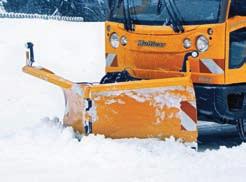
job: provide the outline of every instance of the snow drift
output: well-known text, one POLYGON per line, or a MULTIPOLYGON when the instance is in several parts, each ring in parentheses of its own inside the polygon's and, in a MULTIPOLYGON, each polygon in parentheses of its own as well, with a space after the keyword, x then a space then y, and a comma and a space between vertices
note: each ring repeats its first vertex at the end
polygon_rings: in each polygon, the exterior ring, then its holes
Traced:
POLYGON ((170 139, 165 142, 153 139, 140 140, 136 139, 113 140, 98 136, 82 137, 80 142, 76 139, 71 128, 64 128, 54 119, 48 119, 57 116, 61 118, 64 110, 63 95, 59 88, 21 73, 21 67, 25 64, 24 43, 31 40, 35 45, 36 62, 73 81, 97 81, 103 76, 104 64, 104 28, 102 23, 77 23, 37 20, 21 20, 5 19, 0 21, 1 30, 0 47, 0 80, 1 84, 0 113, 0 171, 1 181, 23 181, 27 182, 38 181, 57 181, 61 182, 74 181, 96 182, 101 181, 137 182, 190 181, 202 182, 214 181, 223 182, 236 181, 241 182, 245 181, 246 159, 246 144, 229 149, 222 146, 220 150, 214 151, 197 152, 182 145, 170 139))

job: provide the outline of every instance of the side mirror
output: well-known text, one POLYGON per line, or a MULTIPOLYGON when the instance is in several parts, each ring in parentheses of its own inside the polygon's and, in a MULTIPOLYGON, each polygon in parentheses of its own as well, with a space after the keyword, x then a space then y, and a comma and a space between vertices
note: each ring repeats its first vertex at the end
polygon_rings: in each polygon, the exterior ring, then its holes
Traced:
POLYGON ((190 56, 191 57, 195 58, 199 57, 199 52, 197 51, 194 51, 186 53, 186 55, 184 57, 182 68, 181 72, 187 72, 186 64, 190 56))

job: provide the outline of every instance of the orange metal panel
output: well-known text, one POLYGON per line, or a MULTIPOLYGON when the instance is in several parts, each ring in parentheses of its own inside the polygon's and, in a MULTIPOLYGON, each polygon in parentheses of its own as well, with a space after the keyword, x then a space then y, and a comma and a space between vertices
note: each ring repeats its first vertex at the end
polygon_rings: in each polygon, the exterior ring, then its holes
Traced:
MULTIPOLYGON (((139 138, 156 137, 162 139, 172 136, 182 139, 187 142, 196 142, 197 138, 196 117, 196 106, 191 104, 188 107, 194 107, 194 110, 187 109, 181 110, 181 102, 195 103, 195 97, 191 81, 184 77, 184 78, 161 80, 151 80, 155 82, 150 84, 147 81, 142 84, 133 82, 127 84, 123 83, 111 84, 103 86, 99 85, 90 85, 90 90, 89 92, 90 98, 93 102, 93 106, 88 113, 84 110, 82 97, 78 98, 75 93, 65 91, 68 105, 67 113, 64 118, 64 123, 73 127, 80 132, 83 131, 83 124, 86 113, 89 115, 93 124, 93 133, 98 134, 102 134, 108 137, 115 138, 124 138, 135 137, 139 138), (195 118, 190 116, 195 114, 195 118)), ((82 89, 88 86, 81 85, 82 89)))

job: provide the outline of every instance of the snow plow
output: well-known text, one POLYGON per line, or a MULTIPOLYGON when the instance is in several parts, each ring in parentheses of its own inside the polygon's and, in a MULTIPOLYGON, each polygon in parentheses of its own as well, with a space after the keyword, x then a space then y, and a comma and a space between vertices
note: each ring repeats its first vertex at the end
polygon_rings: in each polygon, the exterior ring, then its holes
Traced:
MULTIPOLYGON (((98 134, 102 134, 108 137, 115 138, 124 138, 135 137, 139 138, 156 137, 163 139, 167 137, 174 136, 183 140, 189 143, 195 142, 197 137, 196 118, 196 110, 194 92, 189 72, 171 75, 164 72, 162 74, 167 74, 167 78, 146 80, 137 80, 133 81, 107 84, 89 83, 74 83, 64 79, 56 75, 47 69, 38 67, 32 66, 30 60, 34 60, 28 58, 27 65, 22 69, 27 73, 52 83, 62 88, 64 92, 66 103, 66 110, 64 118, 64 125, 73 127, 77 131, 87 135, 91 133, 98 134)), ((32 50, 26 55, 32 55, 32 50)), ((126 73, 125 77, 131 77, 126 73)))
POLYGON ((198 135, 197 124, 198 120, 237 125, 238 131, 242 141, 246 140, 244 126, 246 118, 246 63, 246 2, 233 0, 190 0, 188 6, 185 0, 116 0, 110 2, 110 14, 109 19, 105 24, 106 60, 106 74, 99 83, 74 83, 59 76, 45 68, 33 66, 34 58, 32 43, 28 43, 27 62, 23 70, 27 73, 61 87, 64 91, 66 103, 66 111, 64 117, 64 125, 71 126, 77 131, 87 135, 91 133, 100 134, 113 138, 128 138, 132 137, 143 138, 156 137, 162 139, 172 136, 186 143, 196 143, 198 135))

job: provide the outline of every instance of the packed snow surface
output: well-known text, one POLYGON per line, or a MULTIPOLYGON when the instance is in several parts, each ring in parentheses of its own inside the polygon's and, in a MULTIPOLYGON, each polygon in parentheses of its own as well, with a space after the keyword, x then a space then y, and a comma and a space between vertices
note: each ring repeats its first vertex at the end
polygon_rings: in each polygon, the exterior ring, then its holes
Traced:
POLYGON ((31 41, 35 44, 35 54, 37 63, 50 69, 60 75, 74 81, 97 81, 103 76, 104 62, 104 27, 102 23, 77 23, 37 20, 26 20, 0 19, 1 34, 0 41, 0 80, 1 84, 0 113, 0 181, 7 182, 52 182, 56 181, 63 182, 138 182, 193 182, 229 182, 233 181, 242 182, 246 179, 246 144, 231 148, 222 147, 218 150, 207 150, 203 152, 197 152, 180 144, 171 139, 164 142, 156 139, 148 139, 144 140, 134 139, 115 140, 106 139, 102 136, 81 137, 81 141, 76 140, 71 128, 64 128, 52 118, 56 116, 62 118, 64 107, 63 95, 60 89, 50 84, 24 74, 21 69, 25 62, 24 42, 31 41))

